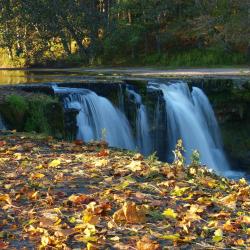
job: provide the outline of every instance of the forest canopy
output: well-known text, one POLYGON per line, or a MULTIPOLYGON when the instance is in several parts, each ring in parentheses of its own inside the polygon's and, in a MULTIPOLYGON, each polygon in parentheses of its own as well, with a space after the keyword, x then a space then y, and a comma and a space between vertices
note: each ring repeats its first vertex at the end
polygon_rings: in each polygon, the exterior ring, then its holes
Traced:
POLYGON ((76 64, 101 64, 148 65, 152 64, 176 66, 195 66, 247 64, 250 60, 250 0, 2 0, 0 4, 0 66, 24 66, 41 65, 46 66, 58 64, 74 66, 76 64))

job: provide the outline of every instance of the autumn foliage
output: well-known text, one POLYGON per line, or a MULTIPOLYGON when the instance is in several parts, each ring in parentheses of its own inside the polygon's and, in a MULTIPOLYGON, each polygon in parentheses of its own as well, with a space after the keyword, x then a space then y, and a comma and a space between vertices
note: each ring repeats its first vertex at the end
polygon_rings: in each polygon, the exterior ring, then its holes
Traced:
POLYGON ((172 165, 160 162, 152 157, 144 159, 142 155, 107 148, 105 144, 93 143, 86 145, 78 141, 74 143, 56 141, 51 138, 8 132, 2 132, 0 142, 0 163, 1 171, 0 184, 0 249, 119 249, 155 250, 191 247, 193 249, 245 249, 250 246, 250 187, 244 179, 234 181, 219 177, 200 166, 184 166, 179 156, 172 165))

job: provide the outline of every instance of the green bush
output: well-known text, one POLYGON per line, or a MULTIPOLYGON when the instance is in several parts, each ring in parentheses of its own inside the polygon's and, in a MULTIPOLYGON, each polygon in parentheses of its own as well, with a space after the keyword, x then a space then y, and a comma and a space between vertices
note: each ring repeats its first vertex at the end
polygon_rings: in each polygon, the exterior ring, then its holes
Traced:
POLYGON ((34 131, 45 134, 52 135, 58 138, 62 138, 64 135, 64 119, 63 110, 61 105, 58 100, 49 96, 41 95, 32 97, 29 101, 29 109, 25 126, 25 131, 30 132, 34 131))
POLYGON ((46 108, 47 103, 51 101, 49 97, 39 96, 37 97, 33 97, 28 101, 29 107, 27 117, 25 124, 24 130, 28 132, 36 131, 37 132, 42 133, 49 134, 49 126, 48 121, 45 114, 46 108))
POLYGON ((4 119, 7 123, 8 126, 12 129, 23 130, 23 125, 25 121, 26 117, 26 113, 28 109, 28 104, 24 97, 17 95, 11 95, 6 97, 6 101, 0 107, 1 114, 3 115, 4 119))
POLYGON ((58 100, 49 96, 43 95, 34 95, 29 97, 25 97, 17 95, 11 95, 6 97, 5 102, 0 105, 0 112, 4 119, 7 124, 7 127, 11 129, 15 129, 18 131, 32 132, 36 132, 54 136, 61 139, 64 135, 64 119, 63 108, 58 100))

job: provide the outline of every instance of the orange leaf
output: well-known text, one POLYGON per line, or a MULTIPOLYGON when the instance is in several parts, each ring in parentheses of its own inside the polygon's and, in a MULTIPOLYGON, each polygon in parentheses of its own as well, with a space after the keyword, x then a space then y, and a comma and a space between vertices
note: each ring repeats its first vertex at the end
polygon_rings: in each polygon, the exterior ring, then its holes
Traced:
POLYGON ((97 155, 99 157, 104 157, 109 155, 109 150, 104 150, 100 151, 97 155))

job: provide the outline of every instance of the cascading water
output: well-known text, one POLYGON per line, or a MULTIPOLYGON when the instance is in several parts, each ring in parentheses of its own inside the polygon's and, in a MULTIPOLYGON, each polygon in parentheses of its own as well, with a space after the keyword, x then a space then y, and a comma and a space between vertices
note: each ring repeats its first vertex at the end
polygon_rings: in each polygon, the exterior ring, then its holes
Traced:
POLYGON ((190 160, 190 156, 195 149, 199 150, 201 157, 201 162, 219 172, 224 171, 229 169, 229 166, 225 157, 220 139, 220 134, 215 116, 211 106, 203 91, 197 88, 193 88, 192 93, 189 90, 187 83, 181 82, 177 82, 168 85, 159 83, 153 85, 162 90, 166 104, 167 126, 167 130, 169 145, 169 153, 172 151, 178 139, 182 139, 183 141, 186 152, 186 158, 190 160))
POLYGON ((85 89, 62 88, 53 86, 55 93, 68 94, 64 99, 65 108, 73 108, 79 110, 77 118, 78 133, 77 138, 82 139, 87 142, 91 140, 99 140, 104 139, 108 142, 110 146, 134 150, 135 146, 130 127, 129 123, 126 118, 125 115, 112 105, 110 101, 103 97, 97 95, 93 92, 89 90, 85 89))
POLYGON ((212 108, 208 99, 201 89, 193 87, 191 93, 186 82, 178 81, 174 81, 166 83, 162 82, 153 82, 148 85, 148 93, 152 95, 156 93, 157 98, 153 108, 149 116, 146 107, 142 102, 141 96, 130 85, 123 86, 119 86, 118 97, 119 109, 113 106, 109 100, 87 89, 64 88, 53 86, 55 93, 63 95, 65 108, 68 109, 73 108, 79 111, 77 118, 78 133, 77 138, 82 139, 85 141, 106 139, 110 146, 133 150, 137 149, 146 156, 157 150, 160 159, 169 161, 173 160, 173 156, 172 152, 178 139, 182 139, 184 144, 187 162, 189 162, 192 151, 197 149, 200 153, 202 163, 222 174, 227 176, 240 177, 241 173, 231 171, 223 151, 219 127, 212 108), (126 117, 125 113, 131 118, 130 123, 135 116, 135 124, 134 128, 136 137, 134 141, 129 122, 126 117), (132 108, 126 107, 126 95, 132 108), (136 108, 136 114, 133 113, 136 108))
POLYGON ((136 136, 137 148, 138 146, 140 152, 145 155, 148 156, 151 152, 152 154, 152 140, 150 135, 150 131, 148 117, 146 108, 144 104, 142 104, 142 99, 140 95, 133 90, 128 88, 127 89, 127 95, 128 93, 130 100, 131 98, 136 105, 137 112, 136 110, 136 136))
POLYGON ((0 114, 0 130, 5 130, 6 128, 3 120, 0 114))

